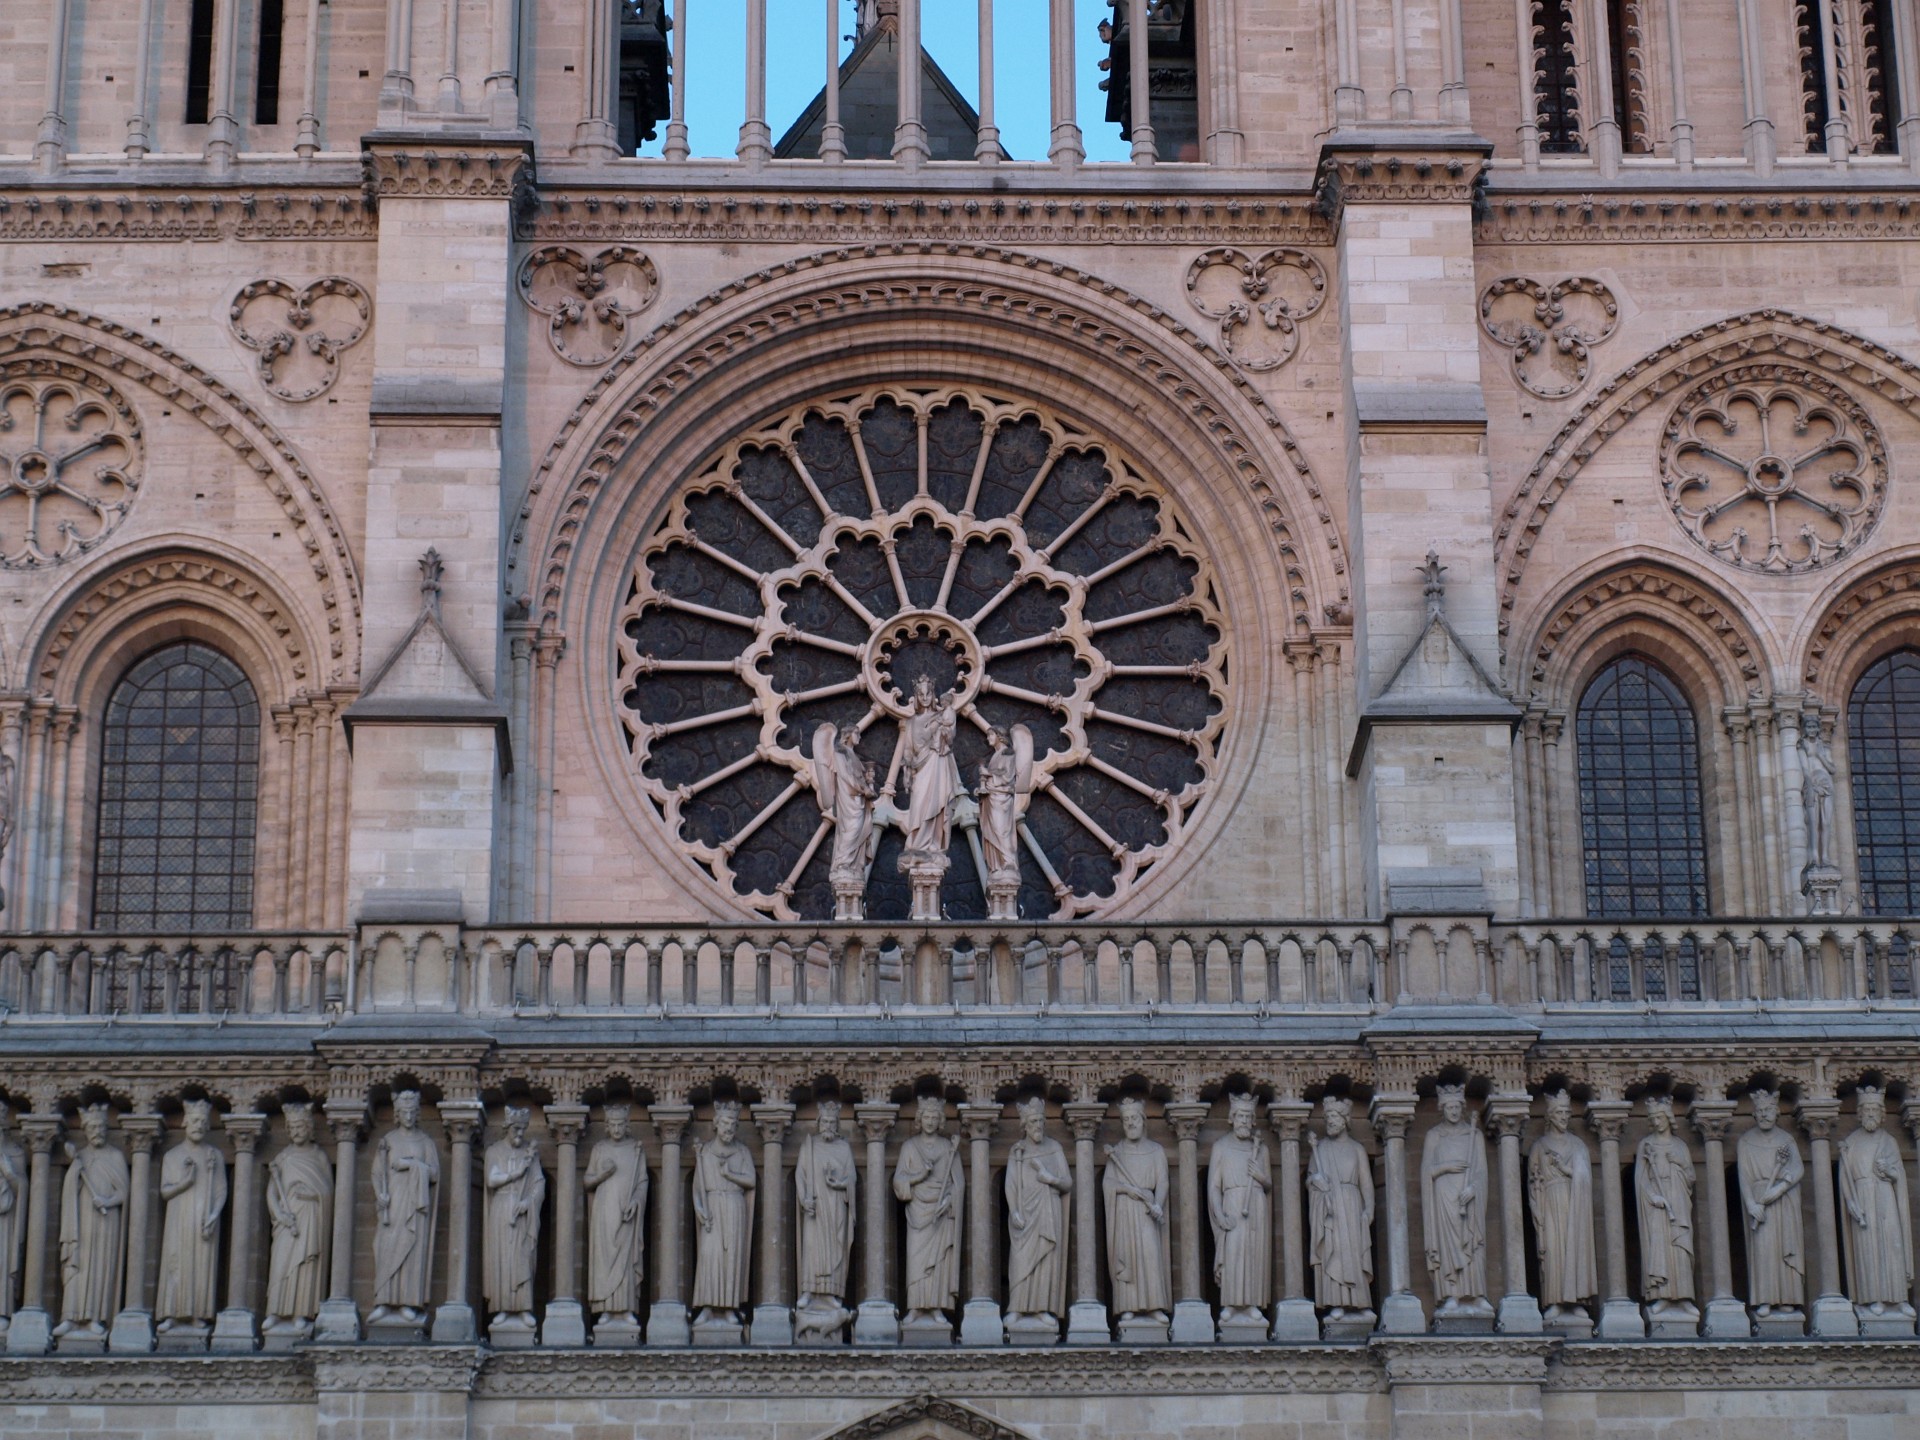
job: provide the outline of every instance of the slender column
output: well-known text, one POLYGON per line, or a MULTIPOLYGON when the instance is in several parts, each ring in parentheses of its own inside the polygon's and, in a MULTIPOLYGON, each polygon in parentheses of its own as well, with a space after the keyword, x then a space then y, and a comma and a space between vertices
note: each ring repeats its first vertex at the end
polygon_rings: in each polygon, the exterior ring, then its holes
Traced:
POLYGON ((1107 1310, 1100 1300, 1098 1266, 1098 1177, 1094 1150, 1099 1126, 1108 1111, 1104 1102, 1074 1102, 1063 1107, 1063 1114, 1074 1135, 1074 1298, 1071 1305, 1066 1339, 1069 1344, 1108 1344, 1111 1339, 1107 1310))
POLYGON ((965 1346, 996 1346, 1005 1342, 1004 1325, 997 1295, 996 1259, 999 1251, 995 1229, 996 1209, 991 1181, 991 1140, 1004 1108, 995 1103, 976 1103, 959 1106, 960 1120, 970 1140, 968 1215, 969 1274, 968 1297, 963 1308, 960 1340, 965 1346))
POLYGON ((361 1339, 360 1319, 352 1288, 353 1254, 353 1223, 359 1134, 367 1114, 364 1100, 329 1100, 323 1108, 336 1144, 332 1222, 330 1294, 320 1308, 314 1335, 316 1342, 351 1343, 361 1339))
POLYGON ((891 1195, 888 1183, 886 1159, 887 1138, 895 1122, 899 1107, 891 1104, 861 1104, 854 1109, 866 1142, 863 1216, 863 1295, 855 1321, 854 1342, 860 1345, 897 1345, 900 1337, 898 1312, 887 1293, 888 1261, 891 1245, 891 1195))
MULTIPOLYGON (((1570 873, 1575 873, 1575 861, 1579 851, 1573 819, 1563 813, 1548 837, 1548 868, 1549 898, 1545 909, 1550 914, 1563 913, 1578 906, 1565 893, 1571 886, 1570 873)), ((1565 730, 1566 717, 1562 714, 1549 713, 1542 718, 1541 728, 1544 781, 1549 799, 1556 793, 1561 793, 1563 757, 1561 743, 1565 730)), ((1566 998, 1588 998, 1583 995, 1566 998)))
POLYGON ((432 1338, 435 1343, 471 1343, 478 1338, 478 1327, 468 1293, 473 1247, 473 1149, 483 1124, 484 1112, 478 1100, 443 1100, 437 1108, 448 1135, 450 1155, 443 1183, 448 1195, 448 1258, 444 1301, 433 1313, 432 1338))
MULTIPOLYGON (((128 160, 140 160, 151 148, 150 126, 152 119, 151 77, 152 69, 150 58, 153 47, 155 0, 141 0, 137 29, 133 79, 134 111, 128 118, 124 151, 128 160)), ((310 6, 317 12, 318 0, 309 0, 310 6)))
POLYGON ((303 928, 308 924, 309 832, 307 818, 313 745, 313 715, 310 705, 300 704, 294 712, 293 765, 289 782, 295 802, 285 820, 291 833, 288 884, 288 917, 293 928, 303 928))
POLYGON ((1765 92, 1766 58, 1754 0, 1736 0, 1736 16, 1741 57, 1745 115, 1746 155, 1758 175, 1764 178, 1772 175, 1777 152, 1774 125, 1768 114, 1765 92))
POLYGON ((301 819, 306 829, 308 862, 305 873, 303 903, 307 926, 317 927, 324 924, 323 914, 327 890, 328 811, 331 794, 331 756, 334 727, 334 704, 328 697, 320 696, 313 701, 313 726, 306 777, 307 781, 301 819))
POLYGON ((766 0, 747 0, 746 11, 745 63, 746 115, 740 130, 737 151, 738 157, 751 168, 761 168, 772 157, 771 134, 766 117, 767 93, 766 41, 767 35, 766 0))
MULTIPOLYGON (((819 158, 827 163, 840 163, 846 159, 845 133, 841 118, 840 71, 840 22, 841 0, 825 0, 826 34, 826 65, 824 91, 825 112, 819 158)), ((990 0, 982 0, 983 6, 990 0)))
POLYGON ((1825 1338, 1858 1337, 1861 1327, 1854 1307, 1843 1293, 1836 1212, 1835 1172, 1830 1139, 1838 1120, 1839 1104, 1835 1098, 1802 1098, 1798 1108, 1799 1119, 1810 1139, 1809 1169, 1813 1185, 1817 1294, 1812 1307, 1812 1334, 1825 1338))
POLYGON ((35 157, 43 174, 57 173, 64 165, 68 140, 65 88, 70 20, 70 0, 50 0, 43 115, 40 121, 35 143, 35 157))
MULTIPOLYGON (((1787 848, 1785 872, 1781 878, 1789 905, 1795 913, 1804 913, 1808 905, 1801 886, 1803 868, 1807 859, 1807 830, 1804 807, 1801 761, 1801 716, 1795 703, 1789 700, 1779 703, 1777 727, 1780 782, 1785 805, 1787 848)), ((1810 986, 1797 995, 1790 989, 1786 993, 1793 998, 1810 998, 1810 986)))
MULTIPOLYGON (((1733 755, 1733 767, 1737 785, 1743 782, 1752 770, 1747 747, 1751 721, 1745 710, 1729 707, 1722 714, 1733 755)), ((1739 877, 1742 888, 1740 913, 1752 913, 1764 906, 1755 879, 1753 845, 1740 844, 1734 847, 1738 852, 1739 877)))
POLYGON ((110 1352, 145 1354, 154 1348, 153 1318, 146 1294, 146 1279, 151 1240, 152 1182, 152 1157, 163 1133, 164 1121, 157 1114, 129 1114, 120 1119, 130 1159, 129 1196, 127 1205, 128 1247, 122 1310, 114 1317, 109 1339, 110 1352))
POLYGON ((1695 156, 1694 127, 1688 116, 1684 61, 1681 0, 1664 0, 1667 20, 1672 118, 1670 125, 1670 150, 1681 171, 1692 170, 1695 156))
POLYGON ((1388 1238, 1388 1290, 1380 1309, 1380 1328, 1383 1333, 1416 1334, 1425 1332, 1427 1323, 1423 1305, 1411 1288, 1410 1243, 1410 1217, 1406 1168, 1406 1134, 1416 1107, 1415 1097, 1403 1096, 1375 1097, 1370 1108, 1370 1121, 1383 1140, 1388 1238))
POLYGON ((1150 93, 1148 0, 1128 0, 1127 18, 1129 34, 1129 91, 1131 158, 1134 164, 1152 165, 1156 158, 1156 137, 1151 121, 1150 93))
POLYGON ((73 831, 69 823, 68 808, 72 796, 71 773, 72 742, 77 732, 79 717, 77 710, 65 709, 55 713, 50 729, 54 794, 47 840, 48 849, 41 912, 51 922, 49 928, 78 929, 77 886, 71 895, 63 880, 73 831))
POLYGON ((993 14, 994 0, 977 0, 978 22, 979 121, 975 157, 979 163, 996 164, 1002 157, 997 124, 995 120, 993 14))
MULTIPOLYGON (((1358 20, 1355 0, 1335 0, 1335 37, 1337 81, 1335 93, 1335 118, 1337 127, 1359 123, 1364 117, 1365 93, 1360 81, 1358 53, 1358 20)), ((1524 15, 1532 0, 1517 0, 1524 15)))
POLYGON ((490 67, 484 83, 489 119, 493 128, 501 130, 518 129, 520 124, 517 84, 519 0, 493 0, 490 21, 490 67))
POLYGON ((1586 0, 1590 53, 1593 59, 1588 69, 1593 118, 1587 127, 1589 146, 1602 176, 1618 175, 1620 168, 1622 141, 1612 83, 1612 39, 1609 28, 1607 7, 1603 0, 1586 0))
POLYGON ((231 1138, 234 1151, 231 1198, 232 1221, 229 1253, 227 1306, 218 1314, 211 1342, 212 1350, 249 1353, 258 1347, 259 1340, 256 1317, 250 1303, 255 1285, 254 1234, 258 1204, 256 1152, 268 1118, 260 1113, 239 1113, 226 1116, 221 1123, 231 1138))
MULTIPOLYGON (((1775 786, 1774 739, 1777 727, 1773 707, 1769 702, 1759 702, 1750 707, 1753 720, 1752 753, 1756 771, 1755 791, 1759 796, 1761 835, 1760 889, 1749 901, 1767 907, 1760 913, 1791 913, 1791 898, 1781 887, 1781 878, 1787 870, 1778 847, 1783 828, 1777 814, 1775 786)), ((1753 998, 1770 998, 1757 992, 1753 998)))
POLYGON ((1468 94, 1465 77, 1463 22, 1460 0, 1443 0, 1440 10, 1441 44, 1443 75, 1437 98, 1437 108, 1442 121, 1450 125, 1466 126, 1469 117, 1468 94))
POLYGON ((6 1348, 9 1354, 42 1354, 50 1344, 52 1322, 48 1307, 46 1256, 49 1226, 54 1203, 51 1154, 54 1143, 65 1133, 65 1121, 57 1114, 31 1114, 22 1118, 21 1129, 30 1154, 29 1195, 22 1309, 15 1313, 7 1333, 6 1348))
POLYGON ((1835 21, 1832 0, 1818 0, 1817 21, 1821 29, 1823 45, 1824 71, 1823 77, 1827 102, 1827 118, 1824 129, 1824 139, 1829 159, 1837 163, 1845 163, 1851 148, 1850 127, 1839 84, 1838 63, 1838 50, 1841 40, 1835 21))
MULTIPOLYGON (((1891 7, 1894 19, 1894 51, 1898 94, 1903 97, 1920 97, 1920 58, 1915 48, 1920 42, 1914 9, 1911 5, 1896 5, 1891 7)), ((1906 160, 1909 171, 1920 170, 1920 104, 1913 98, 1906 98, 1901 106, 1902 114, 1896 125, 1899 152, 1906 160)))
POLYGON ((931 155, 923 119, 921 47, 921 0, 899 0, 897 30, 897 120, 891 156, 909 170, 918 169, 931 155))
POLYGON ((462 108, 461 84, 458 71, 459 53, 459 13, 461 7, 457 0, 443 0, 443 69, 439 81, 437 103, 438 109, 445 114, 458 114, 462 108))
POLYGON ((578 1298, 579 1258, 578 1231, 579 1192, 578 1146, 589 1114, 587 1106, 576 1103, 557 1103, 545 1107, 544 1116, 556 1145, 553 1287, 541 1330, 541 1342, 547 1346, 584 1346, 587 1341, 583 1309, 578 1298))
POLYGON ((386 66, 379 97, 379 107, 382 111, 403 110, 410 107, 413 94, 412 47, 413 0, 387 0, 386 66))
POLYGON ((764 1104, 753 1106, 752 1117, 760 1131, 763 1144, 759 1202, 760 1238, 758 1301, 751 1320, 750 1343, 757 1346, 790 1346, 794 1340, 792 1311, 784 1296, 784 1276, 787 1268, 785 1228, 786 1196, 783 1138, 795 1112, 791 1105, 764 1104))
POLYGON ((1536 58, 1532 10, 1535 0, 1515 0, 1517 74, 1520 123, 1517 129, 1518 142, 1523 164, 1528 169, 1537 169, 1540 159, 1540 133, 1538 123, 1538 105, 1535 87, 1536 58))
POLYGON ((663 144, 663 158, 672 161, 685 161, 690 154, 685 112, 686 32, 685 15, 687 0, 676 0, 671 25, 671 95, 670 116, 663 144))
MULTIPOLYGON (((324 0, 307 0, 303 75, 302 108, 297 121, 295 148, 302 159, 311 160, 322 146, 320 120, 317 112, 320 35, 320 17, 324 0)), ((153 0, 143 0, 143 4, 150 4, 153 0)))
MULTIPOLYGON (((1301 740, 1299 757, 1300 809, 1300 833, 1303 838, 1303 899, 1306 915, 1339 914, 1338 907, 1323 906, 1321 894, 1320 838, 1327 833, 1317 817, 1318 787, 1316 783, 1314 747, 1308 738, 1314 734, 1313 693, 1317 669, 1316 646, 1310 641, 1286 644, 1284 653, 1292 679, 1292 687, 1301 740)), ((1309 1003, 1326 998, 1324 994, 1306 996, 1309 1003)))
POLYGON ((1278 1300, 1271 1332, 1273 1341, 1315 1343, 1321 1336, 1314 1304, 1305 1295, 1304 1226, 1301 1203, 1301 1138, 1312 1108, 1304 1100, 1282 1099, 1270 1103, 1268 1113, 1278 1141, 1279 1236, 1276 1247, 1278 1300))
MULTIPOLYGON (((1072 169, 1084 161, 1085 153, 1077 117, 1074 58, 1074 0, 1050 0, 1050 53, 1051 133, 1048 159, 1063 169, 1072 169)), ((918 0, 903 0, 903 8, 918 0)))
POLYGON ((212 115, 204 147, 204 157, 217 171, 230 167, 239 148, 240 126, 235 112, 239 39, 238 27, 240 6, 237 0, 216 0, 217 30, 213 71, 212 115))
POLYGON ((1705 1338, 1742 1339, 1751 1337, 1752 1326, 1743 1304, 1732 1295, 1732 1265, 1726 1189, 1725 1142, 1730 1132, 1735 1104, 1726 1099, 1696 1098, 1689 1109, 1688 1119, 1703 1141, 1709 1233, 1704 1277, 1709 1292, 1703 1331, 1705 1338))
POLYGON ((532 636, 524 624, 510 633, 509 648, 513 695, 513 741, 515 754, 510 825, 512 863, 508 868, 508 919, 524 920, 530 917, 530 878, 533 868, 533 777, 536 769, 530 737, 532 706, 532 636))
POLYGON ((1390 117, 1395 120, 1408 120, 1412 118, 1412 93, 1408 80, 1407 50, 1408 44, 1405 8, 1405 0, 1392 0, 1391 8, 1393 69, 1394 85, 1390 95, 1390 117))
POLYGON ((1204 1102, 1190 1101, 1167 1104, 1165 1114, 1175 1133, 1178 1147, 1178 1190, 1179 1204, 1177 1241, 1179 1260, 1172 1338, 1175 1343, 1212 1343, 1216 1337, 1212 1313, 1202 1288, 1200 1223, 1202 1214, 1198 1164, 1198 1133, 1211 1108, 1204 1102))
POLYGON ((661 1157, 659 1202, 660 1230, 655 1262, 656 1296, 650 1314, 645 1341, 651 1346, 687 1346, 691 1338, 681 1279, 681 1260, 684 1241, 683 1226, 686 1180, 682 1166, 682 1141, 693 1110, 686 1104, 650 1106, 649 1116, 661 1139, 661 1157))
MULTIPOLYGON (((1909 1096, 1903 1104, 1902 1117, 1910 1132, 1917 1150, 1920 1150, 1920 1096, 1909 1096)), ((1912 1296, 1911 1301, 1915 1306, 1916 1310, 1920 1310, 1920 1265, 1916 1265, 1912 1285, 1912 1296)))
POLYGON ((1599 1334, 1602 1339, 1645 1338, 1645 1318, 1629 1296, 1621 1176, 1620 1143, 1631 1108, 1625 1100, 1592 1100, 1587 1107, 1587 1120, 1600 1140, 1600 1163, 1595 1179, 1602 1192, 1604 1260, 1602 1309, 1599 1334))
POLYGON ((1526 1289, 1525 1220, 1522 1211, 1521 1139, 1531 1111, 1531 1096, 1522 1094, 1491 1097, 1487 1109, 1491 1127, 1498 1138, 1503 1242, 1504 1293, 1499 1303, 1497 1326, 1502 1333, 1539 1333, 1545 1326, 1537 1301, 1526 1289))
POLYGON ((1237 36, 1236 5, 1230 0, 1207 0, 1200 13, 1207 36, 1208 73, 1202 79, 1201 90, 1207 163, 1223 166, 1238 166, 1244 159, 1244 135, 1239 122, 1238 89, 1240 58, 1237 36))

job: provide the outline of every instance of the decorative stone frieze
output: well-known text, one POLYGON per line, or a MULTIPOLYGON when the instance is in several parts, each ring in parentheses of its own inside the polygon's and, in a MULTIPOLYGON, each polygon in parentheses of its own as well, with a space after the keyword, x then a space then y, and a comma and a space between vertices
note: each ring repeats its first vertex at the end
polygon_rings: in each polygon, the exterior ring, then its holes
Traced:
POLYGON ((1389 138, 1378 141, 1360 139, 1337 132, 1322 147, 1315 183, 1321 212, 1335 217, 1346 204, 1472 203, 1483 182, 1491 146, 1474 136, 1461 135, 1457 143, 1441 143, 1430 147, 1389 138))
POLYGON ((1920 200, 1911 193, 1891 190, 1823 190, 1798 184, 1780 193, 1755 192, 1707 195, 1691 190, 1659 189, 1607 193, 1507 189, 1495 178, 1478 229, 1484 239, 1504 244, 1619 244, 1871 239, 1910 239, 1920 234, 1920 200))
POLYGON ((249 190, 228 188, 130 189, 115 186, 48 193, 34 190, 0 190, 0 240, 48 242, 103 241, 264 240, 368 240, 377 235, 377 215, 357 183, 343 183, 330 188, 249 190))
POLYGON ((516 199, 533 180, 534 158, 530 143, 510 139, 491 143, 462 139, 446 149, 371 141, 362 149, 363 186, 368 196, 375 200, 386 197, 496 199, 516 199))
POLYGON ((258 369, 265 388, 279 398, 295 403, 313 400, 330 390, 339 374, 339 356, 365 336, 371 320, 371 300, 359 283, 342 276, 326 276, 298 288, 278 278, 255 279, 236 293, 229 310, 229 325, 236 339, 259 354, 258 369))

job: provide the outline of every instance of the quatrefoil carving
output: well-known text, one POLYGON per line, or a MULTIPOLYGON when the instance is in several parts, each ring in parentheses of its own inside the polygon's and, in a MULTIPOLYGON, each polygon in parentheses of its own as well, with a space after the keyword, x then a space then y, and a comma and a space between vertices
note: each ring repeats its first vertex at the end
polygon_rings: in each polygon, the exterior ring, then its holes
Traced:
POLYGON ((584 367, 606 364, 624 350, 630 338, 628 319, 651 306, 659 291, 658 273, 650 259, 642 251, 624 246, 608 247, 589 257, 566 245, 551 245, 532 252, 521 265, 517 285, 525 303, 548 318, 548 339, 555 353, 565 362, 584 367))
POLYGON ((1276 248, 1252 257, 1233 247, 1217 247, 1195 258, 1186 274, 1186 287, 1191 304, 1204 316, 1219 321, 1220 346, 1243 370, 1268 372, 1285 364, 1299 348, 1299 325, 1323 307, 1327 284, 1324 269, 1310 254, 1294 248, 1276 248))
POLYGON ((257 366, 264 386, 271 394, 290 402, 310 401, 329 391, 339 375, 339 356, 365 336, 370 322, 371 301, 363 287, 343 276, 325 276, 299 289, 278 278, 262 278, 246 285, 234 296, 229 316, 232 332, 245 347, 258 352, 257 366))
POLYGON ((1591 349, 1611 337, 1618 325, 1618 303, 1606 284, 1591 277, 1568 277, 1548 286, 1527 277, 1507 277, 1489 284, 1480 301, 1480 319, 1485 332, 1498 344, 1509 350, 1513 373, 1523 388, 1544 399, 1562 399, 1582 387, 1591 372, 1591 349))

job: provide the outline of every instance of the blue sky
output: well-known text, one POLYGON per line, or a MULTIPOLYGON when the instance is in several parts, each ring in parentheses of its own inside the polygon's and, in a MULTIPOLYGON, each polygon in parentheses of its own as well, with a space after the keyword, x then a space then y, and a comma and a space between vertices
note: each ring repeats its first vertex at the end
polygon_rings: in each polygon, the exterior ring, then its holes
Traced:
MULTIPOLYGON (((687 116, 694 157, 733 157, 744 110, 744 31, 747 0, 671 0, 670 11, 686 13, 688 54, 687 116)), ((1003 144, 1015 160, 1045 160, 1049 129, 1047 38, 1049 5, 1043 0, 995 0, 996 108, 1003 144)), ((768 0, 768 118, 776 140, 823 85, 825 69, 825 0, 768 0)), ((1097 36, 1097 24, 1112 13, 1108 0, 1076 0, 1075 61, 1079 84, 1078 110, 1089 161, 1125 160, 1129 155, 1116 126, 1105 123, 1098 62, 1105 54, 1097 36)), ((977 0, 922 0, 923 45, 972 104, 978 104, 977 0)), ((855 23, 854 0, 842 0, 842 57, 850 50, 855 23)), ((658 153, 659 141, 645 145, 643 153, 658 153)))

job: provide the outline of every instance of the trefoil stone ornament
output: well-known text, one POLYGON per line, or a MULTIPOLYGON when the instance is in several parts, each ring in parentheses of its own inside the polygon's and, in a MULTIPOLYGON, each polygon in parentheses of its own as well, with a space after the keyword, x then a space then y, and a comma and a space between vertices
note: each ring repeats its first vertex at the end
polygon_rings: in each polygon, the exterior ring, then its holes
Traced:
POLYGON ((338 378, 341 354, 362 340, 370 326, 371 300, 359 283, 342 276, 326 276, 300 288, 274 277, 252 281, 236 293, 229 308, 229 327, 239 343, 258 353, 257 368, 264 388, 276 397, 294 404, 314 400, 330 390, 338 378))
POLYGON ((1243 371, 1262 372, 1278 369, 1295 355, 1300 342, 1300 325, 1321 309, 1327 294, 1326 274, 1318 261, 1305 251, 1289 247, 1275 248, 1253 256, 1230 246, 1206 250, 1189 265, 1184 281, 1190 302, 1201 315, 1219 322, 1220 347, 1243 371))
POLYGON ((659 292, 659 277, 653 263, 643 252, 628 246, 611 246, 589 256, 567 245, 548 245, 536 250, 522 262, 518 274, 518 291, 529 308, 547 317, 547 339, 555 354, 570 365, 593 368, 610 362, 626 349, 634 336, 628 320, 651 306, 659 292))
POLYGON ((1543 399, 1560 399, 1577 392, 1591 374, 1591 349, 1610 339, 1618 325, 1619 304, 1605 283, 1590 277, 1567 277, 1549 285, 1527 277, 1508 277, 1493 281, 1481 295, 1479 309, 1482 327, 1494 342, 1509 351, 1514 378, 1529 392, 1543 399))

